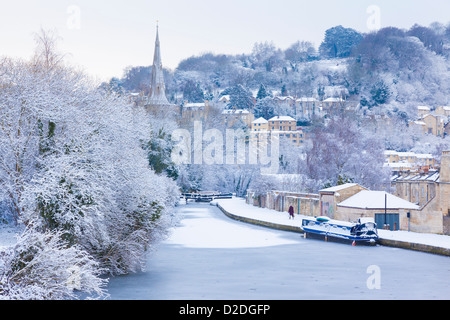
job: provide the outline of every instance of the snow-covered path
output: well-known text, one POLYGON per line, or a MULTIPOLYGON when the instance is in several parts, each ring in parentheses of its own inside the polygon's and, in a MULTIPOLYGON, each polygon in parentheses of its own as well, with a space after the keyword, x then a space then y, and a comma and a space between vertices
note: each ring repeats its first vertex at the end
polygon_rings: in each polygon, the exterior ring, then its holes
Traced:
POLYGON ((216 207, 205 204, 190 203, 179 207, 176 213, 183 216, 179 226, 174 229, 169 239, 159 245, 158 250, 150 254, 147 272, 110 279, 109 290, 112 299, 171 300, 214 299, 253 300, 342 299, 450 299, 450 258, 424 253, 385 247, 354 247, 346 245, 303 239, 299 234, 274 230, 238 222, 228 218, 216 207), (378 276, 380 289, 370 289, 367 284, 373 284, 374 276, 378 276), (377 269, 380 273, 371 273, 377 269))

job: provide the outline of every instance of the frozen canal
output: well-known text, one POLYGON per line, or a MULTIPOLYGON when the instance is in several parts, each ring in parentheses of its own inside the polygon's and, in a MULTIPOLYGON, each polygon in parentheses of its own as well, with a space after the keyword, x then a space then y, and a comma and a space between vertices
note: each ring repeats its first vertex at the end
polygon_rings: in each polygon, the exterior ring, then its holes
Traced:
POLYGON ((178 227, 173 230, 169 239, 159 245, 157 250, 150 254, 146 272, 111 279, 108 289, 112 299, 135 300, 203 300, 290 300, 313 299, 450 299, 450 258, 424 253, 388 247, 354 247, 347 245, 305 239, 299 234, 268 229, 230 220, 218 208, 205 204, 190 203, 178 207, 178 214, 184 216, 178 227))

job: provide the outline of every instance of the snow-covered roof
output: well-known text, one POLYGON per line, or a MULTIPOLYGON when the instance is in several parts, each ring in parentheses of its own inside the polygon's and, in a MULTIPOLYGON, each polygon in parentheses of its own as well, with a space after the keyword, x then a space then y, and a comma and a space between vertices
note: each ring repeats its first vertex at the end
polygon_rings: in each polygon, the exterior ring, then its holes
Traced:
POLYGON ((431 109, 427 106, 418 106, 417 109, 420 110, 428 111, 431 109))
POLYGON ((257 119, 252 122, 253 123, 257 124, 260 123, 267 123, 269 122, 265 119, 261 117, 257 119))
POLYGON ((198 108, 203 107, 205 106, 205 102, 201 102, 203 103, 187 103, 183 106, 186 108, 198 108))
POLYGON ((417 155, 413 152, 397 152, 397 155, 401 157, 413 157, 417 155))
POLYGON ((274 99, 280 100, 282 101, 289 100, 293 100, 295 99, 291 96, 275 96, 274 99))
POLYGON ((270 119, 268 120, 271 121, 296 121, 295 119, 289 116, 276 116, 270 119))
POLYGON ((358 185, 355 183, 348 183, 346 184, 340 185, 324 189, 320 190, 318 191, 320 192, 337 192, 344 189, 358 185))
POLYGON ((249 111, 244 109, 235 109, 237 110, 230 109, 226 109, 228 110, 224 110, 223 109, 222 114, 249 114, 249 111))
POLYGON ((440 176, 439 171, 431 171, 427 174, 424 174, 412 173, 408 175, 403 175, 393 176, 391 180, 392 181, 422 181, 439 182, 439 180, 440 176))
POLYGON ((399 152, 391 150, 385 150, 384 153, 386 155, 396 155, 402 157, 414 157, 422 159, 425 159, 434 158, 432 154, 424 154, 412 152, 399 152))
POLYGON ((446 120, 446 116, 430 114, 426 114, 424 115, 423 115, 421 119, 423 120, 429 117, 431 117, 441 122, 444 122, 446 120))
POLYGON ((330 98, 325 99, 324 102, 341 102, 345 101, 341 98, 330 97, 330 98))
POLYGON ((412 163, 400 162, 398 163, 384 163, 383 167, 398 168, 413 168, 413 164, 412 163))
POLYGON ((433 158, 433 155, 431 154, 416 154, 416 157, 419 158, 423 158, 427 159, 429 158, 433 158))
POLYGON ((301 97, 303 98, 299 98, 295 101, 300 102, 310 102, 319 101, 315 98, 311 97, 301 97))
POLYGON ((387 209, 420 209, 419 206, 410 202, 388 193, 384 191, 375 191, 363 190, 351 197, 338 204, 338 206, 343 207, 357 208, 366 209, 385 209, 385 198, 387 194, 387 209))

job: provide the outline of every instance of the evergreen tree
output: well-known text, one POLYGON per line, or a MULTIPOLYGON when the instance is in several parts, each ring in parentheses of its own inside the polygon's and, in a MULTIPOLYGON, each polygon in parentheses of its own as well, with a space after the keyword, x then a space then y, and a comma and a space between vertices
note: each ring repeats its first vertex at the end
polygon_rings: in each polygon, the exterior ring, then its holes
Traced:
POLYGON ((258 91, 256 99, 259 100, 263 99, 268 96, 269 96, 265 87, 263 84, 260 84, 260 87, 258 91))
POLYGON ((376 105, 375 106, 387 103, 388 102, 391 95, 390 89, 389 88, 385 83, 384 81, 378 81, 372 88, 370 92, 372 96, 372 101, 373 101, 372 105, 376 105))
POLYGON ((250 91, 242 86, 243 85, 237 84, 239 85, 233 86, 229 92, 230 98, 229 107, 234 108, 234 107, 238 109, 250 109, 252 108, 254 103, 253 98, 253 96, 250 91))
POLYGON ((260 99, 257 101, 253 110, 253 112, 255 116, 255 118, 259 118, 262 117, 267 120, 271 118, 275 115, 275 107, 274 105, 271 97, 266 97, 262 99, 260 99))
POLYGON ((284 96, 288 96, 288 92, 286 88, 286 86, 287 85, 283 84, 281 90, 281 95, 284 96))
POLYGON ((341 26, 337 26, 330 29, 326 30, 325 38, 320 46, 319 50, 322 57, 327 58, 342 58, 349 57, 354 47, 358 45, 363 38, 361 34, 355 30, 350 28, 345 28, 341 26))
POLYGON ((199 84, 191 80, 187 80, 183 88, 183 96, 184 100, 189 102, 196 103, 203 102, 204 100, 204 93, 199 84))

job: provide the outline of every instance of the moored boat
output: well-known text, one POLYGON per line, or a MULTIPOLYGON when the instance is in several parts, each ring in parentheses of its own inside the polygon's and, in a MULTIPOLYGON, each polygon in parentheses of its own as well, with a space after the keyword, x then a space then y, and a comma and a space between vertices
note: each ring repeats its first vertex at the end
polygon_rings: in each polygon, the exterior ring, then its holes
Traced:
POLYGON ((377 226, 372 218, 360 218, 357 223, 352 223, 340 221, 332 220, 326 217, 321 217, 317 218, 304 218, 302 221, 302 227, 305 237, 337 242, 348 243, 355 245, 375 245, 378 239, 377 226))

